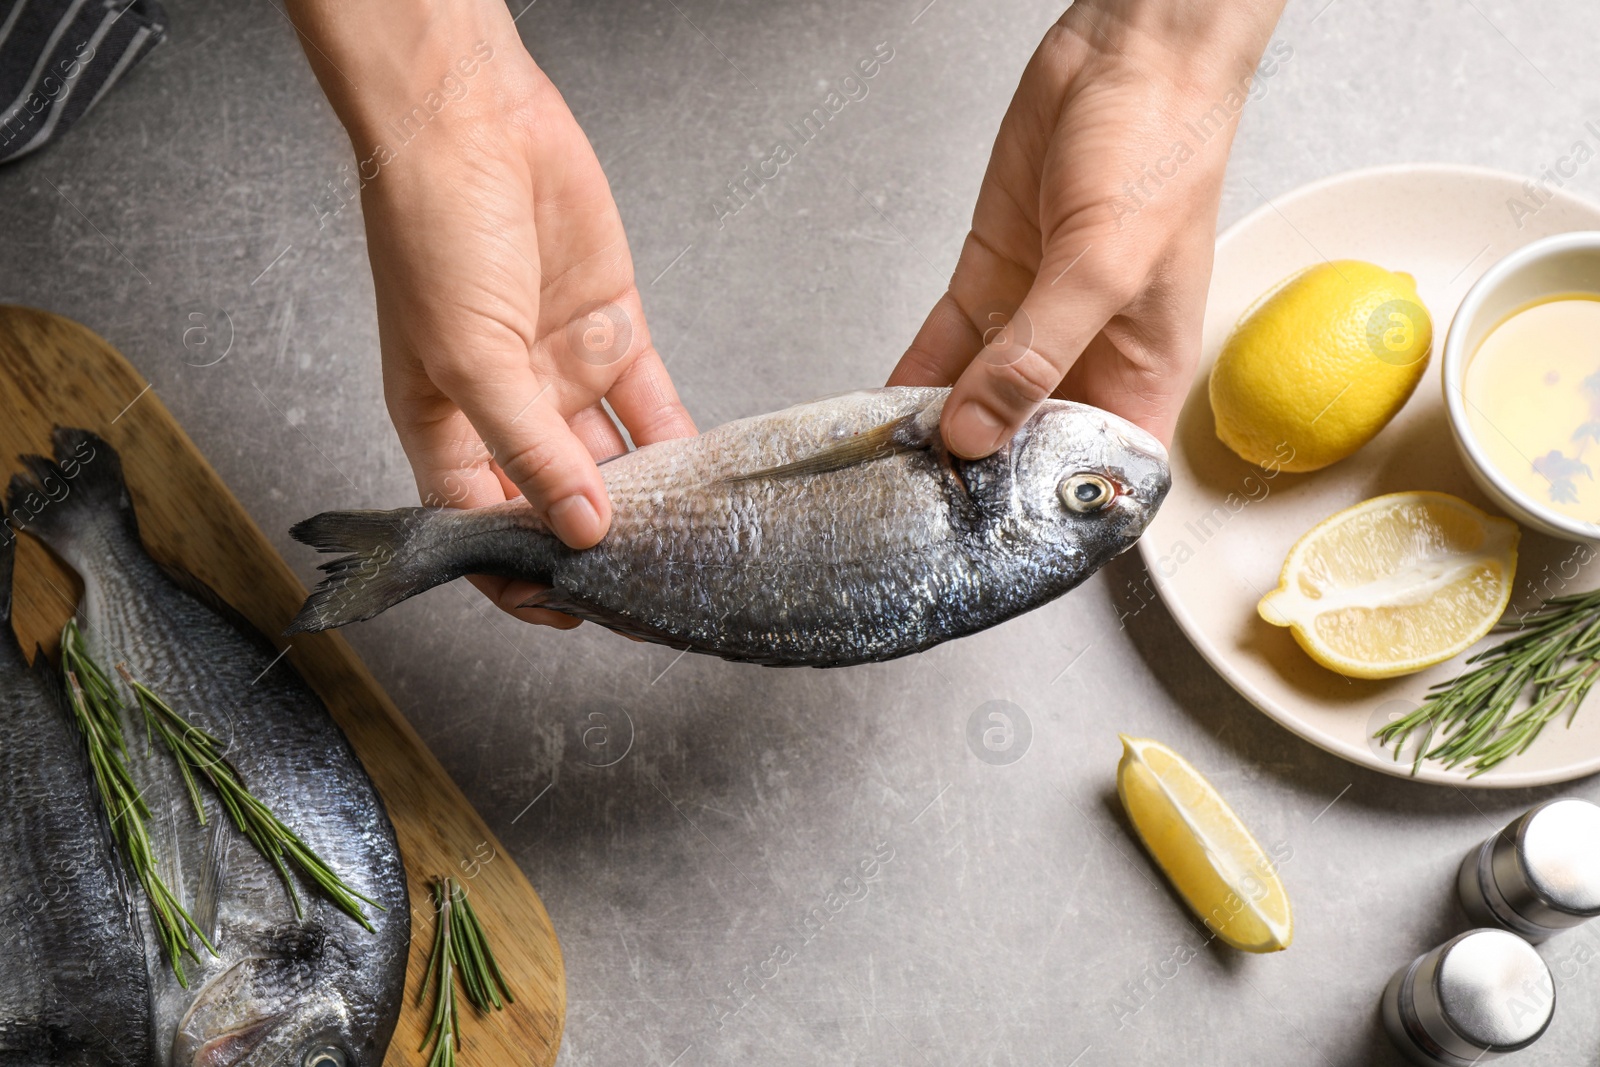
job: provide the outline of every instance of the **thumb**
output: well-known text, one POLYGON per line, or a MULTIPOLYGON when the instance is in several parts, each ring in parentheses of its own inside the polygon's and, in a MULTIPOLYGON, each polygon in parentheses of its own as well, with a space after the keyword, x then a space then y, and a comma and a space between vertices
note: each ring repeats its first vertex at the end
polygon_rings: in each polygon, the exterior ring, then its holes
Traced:
POLYGON ((529 367, 527 353, 519 343, 492 359, 476 358, 468 365, 454 359, 429 371, 437 387, 460 408, 484 442, 497 465, 526 498, 555 535, 572 548, 589 548, 604 536, 612 515, 604 483, 590 452, 575 435, 560 410, 555 382, 541 382, 529 367))
POLYGON ((943 410, 942 427, 945 443, 955 455, 970 459, 984 458, 998 450, 1058 387, 1089 342, 1134 294, 1120 278, 1086 270, 1075 259, 1083 253, 1075 248, 1069 253, 1047 254, 1026 296, 1006 325, 987 334, 984 346, 959 377, 943 410))

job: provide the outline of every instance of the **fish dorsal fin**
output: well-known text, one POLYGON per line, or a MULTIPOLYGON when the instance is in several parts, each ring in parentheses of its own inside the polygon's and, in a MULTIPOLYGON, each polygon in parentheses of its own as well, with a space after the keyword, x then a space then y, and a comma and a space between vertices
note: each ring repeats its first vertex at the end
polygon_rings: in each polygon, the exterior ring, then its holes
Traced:
POLYGON ((728 477, 727 482, 770 480, 826 473, 908 452, 926 450, 938 443, 938 423, 942 404, 934 404, 867 430, 836 441, 805 457, 786 463, 728 477))
POLYGON ((241 613, 226 601, 208 584, 180 565, 160 560, 154 560, 157 566, 168 579, 186 594, 227 619, 231 623, 248 631, 259 632, 241 613))
POLYGON ((159 560, 153 560, 158 568, 175 586, 190 597, 218 615, 256 646, 259 651, 270 659, 280 655, 280 651, 250 619, 224 599, 208 584, 179 565, 159 560))

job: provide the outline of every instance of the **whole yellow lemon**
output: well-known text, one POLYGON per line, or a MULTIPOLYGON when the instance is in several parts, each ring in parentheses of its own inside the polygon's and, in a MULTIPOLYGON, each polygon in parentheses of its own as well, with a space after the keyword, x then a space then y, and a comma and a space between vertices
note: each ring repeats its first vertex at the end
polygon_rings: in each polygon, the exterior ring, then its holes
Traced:
POLYGON ((1344 260, 1324 262, 1299 272, 1262 297, 1239 321, 1213 366, 1208 387, 1218 438, 1243 459, 1263 466, 1295 472, 1318 470, 1352 454, 1377 434, 1408 400, 1426 369, 1432 345, 1432 320, 1418 297, 1412 276, 1360 261, 1344 260))

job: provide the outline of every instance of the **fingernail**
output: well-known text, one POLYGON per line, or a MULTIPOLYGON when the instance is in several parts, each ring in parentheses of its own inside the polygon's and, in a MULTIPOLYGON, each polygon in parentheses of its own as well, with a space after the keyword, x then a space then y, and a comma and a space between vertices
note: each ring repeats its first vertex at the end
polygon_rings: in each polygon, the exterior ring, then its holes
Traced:
POLYGON ((548 509, 547 520, 554 533, 565 543, 576 548, 587 548, 598 542, 603 533, 600 518, 592 503, 583 495, 575 494, 559 501, 548 509))
POLYGON ((978 402, 969 401, 960 405, 950 417, 946 430, 946 440, 951 450, 963 458, 978 459, 993 454, 1004 441, 1008 429, 998 416, 978 402))

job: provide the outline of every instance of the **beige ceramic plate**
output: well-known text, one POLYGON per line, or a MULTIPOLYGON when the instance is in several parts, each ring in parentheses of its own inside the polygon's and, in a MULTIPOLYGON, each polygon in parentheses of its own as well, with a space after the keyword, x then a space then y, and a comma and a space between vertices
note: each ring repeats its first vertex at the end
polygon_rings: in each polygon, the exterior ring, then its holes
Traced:
MULTIPOLYGON (((1222 676, 1257 707, 1300 736, 1347 760, 1391 774, 1408 775, 1411 768, 1369 740, 1376 727, 1414 708, 1430 685, 1459 674, 1464 656, 1409 677, 1383 681, 1348 680, 1315 664, 1288 633, 1258 619, 1254 605, 1276 582, 1283 558, 1300 535, 1326 516, 1377 494, 1423 488, 1450 492, 1494 513, 1459 461, 1446 420, 1438 368, 1440 347, 1456 307, 1474 280, 1500 256, 1536 238, 1563 231, 1600 228, 1600 207, 1565 194, 1530 200, 1524 177, 1482 169, 1442 165, 1408 165, 1351 172, 1314 183, 1262 206, 1219 238, 1204 327, 1202 363, 1173 444, 1173 490, 1139 547, 1155 585, 1189 638, 1222 676), (1410 402, 1384 431, 1356 455, 1319 472, 1268 477, 1217 441, 1206 389, 1211 364, 1237 319, 1257 297, 1292 272, 1323 259, 1359 258, 1412 274, 1435 323, 1431 366, 1410 402)), ((1520 787, 1564 781, 1600 771, 1600 693, 1597 687, 1571 726, 1552 723, 1527 752, 1474 779, 1427 763, 1418 777, 1426 781, 1483 787, 1520 787)), ((1524 530, 1513 609, 1547 595, 1600 587, 1597 553, 1524 530)))

